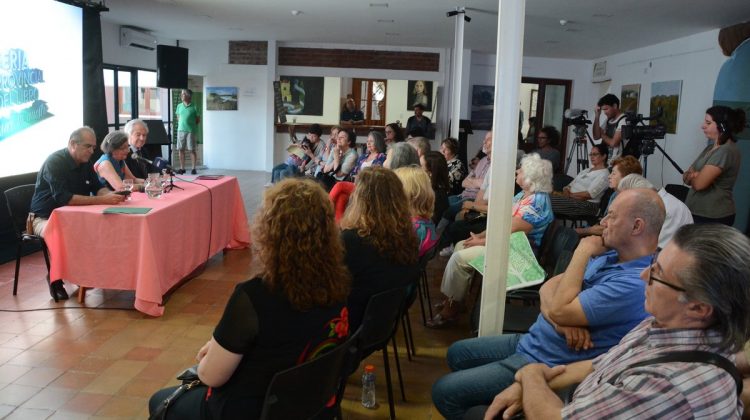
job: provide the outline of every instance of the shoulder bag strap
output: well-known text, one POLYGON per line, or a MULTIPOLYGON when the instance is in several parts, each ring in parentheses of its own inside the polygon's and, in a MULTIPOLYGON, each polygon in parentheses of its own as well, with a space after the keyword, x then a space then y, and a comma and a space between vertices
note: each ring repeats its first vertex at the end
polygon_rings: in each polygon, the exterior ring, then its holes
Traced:
POLYGON ((701 363, 710 364, 718 367, 724 370, 731 375, 735 382, 737 395, 740 395, 743 389, 743 384, 742 377, 735 365, 726 358, 718 354, 710 352, 709 351, 687 351, 669 352, 662 356, 638 362, 629 366, 611 378, 608 382, 611 386, 615 382, 624 371, 630 369, 654 364, 674 362, 701 363))

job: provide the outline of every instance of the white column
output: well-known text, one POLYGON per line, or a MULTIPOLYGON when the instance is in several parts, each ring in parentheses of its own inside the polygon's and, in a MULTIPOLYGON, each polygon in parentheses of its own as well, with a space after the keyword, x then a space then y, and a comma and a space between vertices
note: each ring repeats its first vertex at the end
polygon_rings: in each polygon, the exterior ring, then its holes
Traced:
POLYGON ((455 28, 452 69, 451 98, 451 111, 450 118, 451 122, 450 137, 457 138, 459 133, 460 109, 461 95, 462 91, 461 87, 463 64, 464 25, 464 19, 465 15, 463 12, 455 15, 455 28))
POLYGON ((525 9, 525 0, 498 0, 498 31, 495 86, 492 157, 489 173, 491 177, 484 280, 482 290, 479 336, 486 336, 501 334, 504 320, 509 241, 511 222, 510 214, 514 189, 514 174, 516 163, 519 116, 519 94, 521 81, 525 9))

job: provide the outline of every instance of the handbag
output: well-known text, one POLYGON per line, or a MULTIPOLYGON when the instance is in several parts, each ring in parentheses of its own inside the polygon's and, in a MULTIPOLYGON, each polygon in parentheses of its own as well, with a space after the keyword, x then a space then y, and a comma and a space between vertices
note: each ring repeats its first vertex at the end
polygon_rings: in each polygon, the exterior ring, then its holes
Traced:
POLYGON ((194 365, 181 373, 176 379, 181 380, 182 384, 173 391, 159 406, 156 411, 149 416, 149 420, 162 420, 166 419, 167 412, 169 408, 173 403, 175 401, 188 391, 203 384, 200 380, 197 373, 197 365, 194 365))

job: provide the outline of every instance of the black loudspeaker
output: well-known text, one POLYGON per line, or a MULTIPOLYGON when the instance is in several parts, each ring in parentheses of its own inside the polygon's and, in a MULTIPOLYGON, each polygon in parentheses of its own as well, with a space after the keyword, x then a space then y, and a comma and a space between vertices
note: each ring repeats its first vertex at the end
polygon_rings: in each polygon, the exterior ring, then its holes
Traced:
POLYGON ((178 89, 187 88, 188 72, 188 49, 179 47, 164 45, 157 45, 157 86, 164 88, 174 88, 178 89))

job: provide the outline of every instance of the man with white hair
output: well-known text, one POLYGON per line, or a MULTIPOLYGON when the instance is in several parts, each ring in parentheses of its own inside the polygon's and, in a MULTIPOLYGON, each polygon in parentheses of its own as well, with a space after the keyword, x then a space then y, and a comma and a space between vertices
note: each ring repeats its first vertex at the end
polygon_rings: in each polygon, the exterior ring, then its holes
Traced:
MULTIPOLYGON (((666 216, 659 238, 659 247, 663 249, 671 239, 674 234, 681 226, 693 223, 693 217, 688 207, 681 201, 668 192, 662 187, 657 192, 664 204, 666 212, 666 216)), ((630 174, 622 178, 618 185, 618 191, 636 188, 643 188, 656 190, 652 183, 642 176, 637 174, 630 174)))
POLYGON ((159 170, 144 160, 135 158, 136 155, 142 158, 153 160, 145 151, 144 146, 146 142, 149 131, 148 127, 144 121, 140 119, 134 119, 127 122, 123 129, 128 136, 128 140, 130 152, 126 158, 125 163, 135 177, 141 179, 147 179, 148 173, 155 172, 159 170))

